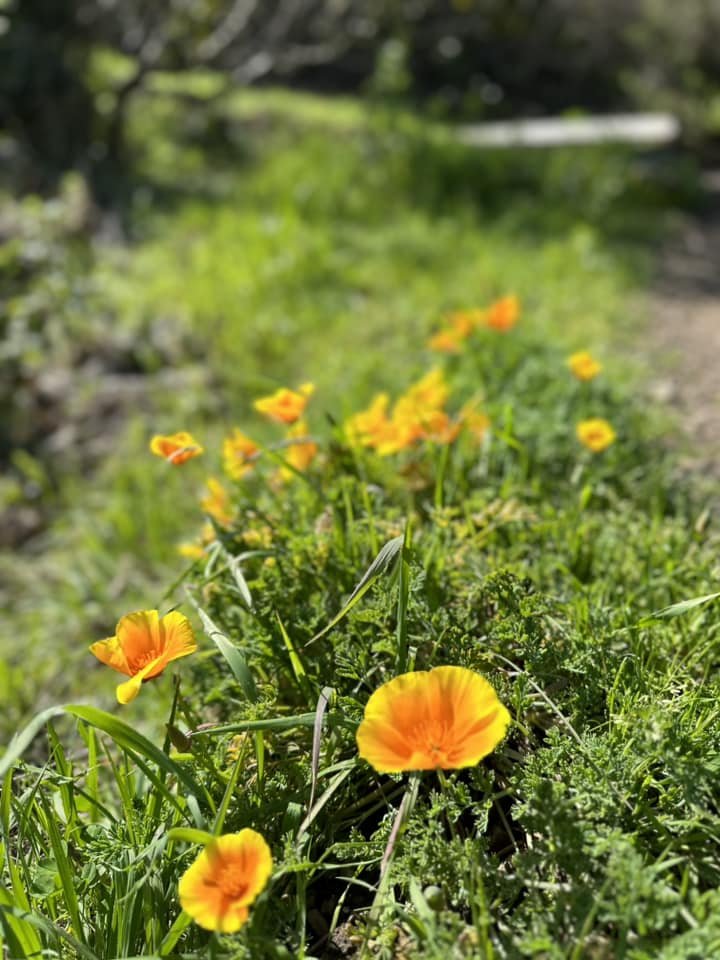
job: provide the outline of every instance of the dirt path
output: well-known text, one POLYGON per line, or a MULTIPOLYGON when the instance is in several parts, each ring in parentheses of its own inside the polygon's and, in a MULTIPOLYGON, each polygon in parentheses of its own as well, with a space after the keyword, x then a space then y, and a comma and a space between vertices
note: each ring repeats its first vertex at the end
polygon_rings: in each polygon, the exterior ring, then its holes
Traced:
POLYGON ((720 475, 720 170, 706 176, 707 204, 702 216, 689 221, 670 242, 663 253, 651 301, 650 318, 654 356, 650 360, 656 370, 655 389, 658 399, 668 400, 678 408, 693 448, 693 466, 720 475))

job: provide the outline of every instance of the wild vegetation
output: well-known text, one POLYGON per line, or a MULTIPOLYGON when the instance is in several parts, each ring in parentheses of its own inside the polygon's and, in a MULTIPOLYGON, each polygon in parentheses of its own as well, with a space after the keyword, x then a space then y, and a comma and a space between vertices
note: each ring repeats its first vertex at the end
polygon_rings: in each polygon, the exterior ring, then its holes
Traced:
POLYGON ((121 242, 108 219, 99 227, 79 181, 68 181, 63 200, 9 205, 2 266, 15 384, 5 395, 8 516, 35 514, 20 555, 3 557, 11 629, 3 646, 7 734, 29 721, 2 757, 0 928, 10 957, 400 957, 687 958, 720 952, 718 884, 717 536, 700 487, 676 470, 667 414, 649 402, 632 355, 642 337, 639 300, 648 246, 678 201, 692 198, 692 180, 685 169, 656 167, 625 151, 480 155, 405 115, 270 93, 235 96, 215 109, 178 114, 175 102, 154 96, 131 117, 140 163, 121 242), (452 666, 487 678, 511 722, 474 762, 420 773, 379 761, 356 735, 371 700, 398 676, 452 666), (197 910, 198 886, 218 854, 240 867, 218 925, 197 910), (117 655, 159 627, 153 613, 123 621, 129 612, 158 610, 185 640, 139 665, 117 655), (116 631, 117 641, 94 650, 124 676, 98 663, 86 648, 116 631), (51 418, 51 430, 37 431, 37 409, 51 418), (211 129, 221 130, 218 151, 206 147, 211 129), (62 392, 63 376, 84 389, 62 392))

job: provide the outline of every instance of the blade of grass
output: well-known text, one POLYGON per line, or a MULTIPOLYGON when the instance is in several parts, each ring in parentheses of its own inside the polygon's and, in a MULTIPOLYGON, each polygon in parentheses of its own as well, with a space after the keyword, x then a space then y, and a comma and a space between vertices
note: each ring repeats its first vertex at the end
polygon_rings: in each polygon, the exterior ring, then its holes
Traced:
MULTIPOLYGON (((74 952, 69 955, 82 960, 102 960, 95 953, 61 926, 33 912, 22 910, 13 905, 2 902, 4 892, 0 888, 0 913, 16 917, 41 930, 53 939, 65 941, 74 952)), ((20 957, 31 956, 34 954, 20 954, 20 957)), ((39 956, 43 955, 42 949, 39 956)))
POLYGON ((192 738, 199 736, 213 736, 228 733, 235 733, 253 730, 286 730, 298 727, 310 727, 314 725, 315 719, 315 713, 308 713, 288 717, 270 718, 251 721, 241 721, 234 723, 215 726, 211 725, 205 726, 189 732, 188 736, 192 738))
POLYGON ((39 714, 14 738, 0 762, 0 777, 4 777, 50 719, 63 714, 69 714, 104 732, 128 754, 133 758, 147 776, 172 804, 182 810, 181 805, 151 768, 147 761, 176 779, 189 793, 198 798, 202 797, 214 812, 214 805, 208 793, 187 770, 175 763, 162 751, 140 733, 113 715, 92 706, 70 704, 48 708, 39 714))
POLYGON ((258 694, 253 676, 242 653, 219 629, 208 615, 200 606, 195 599, 191 590, 186 586, 186 594, 201 620, 204 632, 214 643, 228 664, 235 678, 249 701, 256 702, 258 698, 258 694))
MULTIPOLYGON (((43 955, 43 948, 42 943, 33 925, 28 922, 25 915, 29 912, 29 908, 24 903, 16 904, 11 893, 0 886, 0 930, 10 957, 39 958, 43 955)), ((0 948, 2 945, 2 938, 0 938, 0 948)))
POLYGON ((326 709, 334 695, 335 691, 332 687, 326 686, 321 692, 316 708, 313 735, 311 763, 311 789, 308 807, 312 809, 317 782, 320 754, 322 727, 322 722, 326 709))
POLYGON ((73 881, 73 867, 69 859, 64 842, 57 825, 56 815, 44 794, 39 792, 38 799, 40 808, 44 815, 43 827, 50 842, 59 878, 65 904, 73 933, 81 943, 86 944, 85 932, 80 915, 78 898, 73 881))
POLYGON ((303 693, 309 696, 310 692, 306 669, 298 652, 287 632, 278 612, 276 610, 275 614, 285 646, 288 651, 292 669, 298 685, 303 693))
POLYGON ((305 645, 306 647, 324 636, 348 614, 375 582, 378 578, 387 572, 395 559, 402 550, 404 541, 404 536, 398 536, 387 542, 382 548, 357 584, 344 605, 336 616, 320 631, 311 638, 305 645))
POLYGON ((720 598, 720 592, 715 592, 710 594, 692 598, 672 604, 650 614, 637 623, 638 627, 649 625, 656 620, 680 616, 691 610, 704 605, 720 598))
POLYGON ((398 597, 397 616, 397 627, 396 631, 398 655, 397 662, 397 674, 403 674, 407 668, 408 649, 407 642, 407 614, 410 580, 410 566, 408 561, 411 535, 409 520, 406 524, 399 563, 398 597))

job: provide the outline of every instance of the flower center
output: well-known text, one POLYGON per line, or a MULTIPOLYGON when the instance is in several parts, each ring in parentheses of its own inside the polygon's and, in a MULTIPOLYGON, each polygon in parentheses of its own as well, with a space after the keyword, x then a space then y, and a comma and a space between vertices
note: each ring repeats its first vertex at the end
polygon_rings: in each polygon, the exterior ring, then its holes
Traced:
POLYGON ((156 650, 150 650, 150 651, 140 654, 134 658, 130 663, 133 674, 137 673, 151 661, 155 659, 160 655, 156 650))
POLYGON ((419 725, 415 730, 413 739, 420 749, 427 754, 439 768, 448 760, 450 748, 447 742, 448 738, 448 730, 445 724, 437 722, 432 722, 419 725))
POLYGON ((240 899, 246 894, 248 887, 246 872, 240 865, 233 863, 228 863, 220 874, 218 881, 218 885, 223 895, 230 899, 240 899))

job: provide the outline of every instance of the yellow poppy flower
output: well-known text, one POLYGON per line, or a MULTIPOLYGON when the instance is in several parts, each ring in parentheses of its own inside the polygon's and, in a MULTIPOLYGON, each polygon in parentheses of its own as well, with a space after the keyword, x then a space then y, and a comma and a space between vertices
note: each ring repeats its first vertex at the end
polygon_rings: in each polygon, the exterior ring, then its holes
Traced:
POLYGON ((394 415, 392 419, 387 421, 375 434, 371 444, 381 456, 387 456, 401 451, 413 445, 421 437, 421 430, 415 418, 411 417, 404 418, 394 415))
POLYGON ((500 332, 507 332, 515 326, 519 317, 520 309, 520 304, 516 295, 509 295, 498 300, 491 304, 485 314, 485 322, 488 327, 500 332))
POLYGON ((309 398, 315 390, 313 383, 305 383, 296 391, 285 388, 281 388, 270 395, 256 400, 253 405, 254 409, 273 420, 286 424, 291 424, 298 420, 304 412, 309 398))
POLYGON ((187 618, 178 612, 171 612, 161 618, 157 610, 136 611, 123 616, 118 623, 113 637, 93 643, 89 649, 99 660, 113 669, 131 678, 117 687, 117 698, 119 703, 126 704, 136 697, 143 682, 159 676, 170 662, 193 653, 197 648, 191 624, 187 618))
MULTIPOLYGON (((318 452, 318 445, 307 436, 308 428, 305 421, 299 421, 287 432, 287 439, 294 441, 282 453, 283 459, 297 471, 304 472, 314 460, 318 452)), ((279 473, 280 480, 290 480, 293 476, 293 470, 281 466, 279 473)))
POLYGON ((353 445, 374 446, 377 436, 382 433, 388 423, 387 411, 389 403, 389 397, 387 393, 377 393, 368 408, 353 415, 345 422, 345 432, 349 442, 353 445))
POLYGON ((223 443, 223 467, 227 475, 234 479, 239 480, 247 473, 253 469, 253 463, 260 451, 259 446, 255 443, 240 430, 235 428, 230 436, 226 437, 223 443))
POLYGON ((250 906, 267 884, 272 871, 272 858, 270 850, 262 835, 246 827, 238 833, 219 836, 208 843, 195 861, 182 876, 179 883, 179 897, 182 908, 197 924, 205 929, 222 933, 233 933, 240 929, 248 918, 250 906))
POLYGON ((404 404, 415 409, 429 410, 440 409, 445 405, 449 395, 449 388, 445 381, 443 372, 441 368, 433 368, 407 390, 405 394, 399 399, 395 409, 396 413, 404 404))
POLYGON ((184 558, 196 560, 205 557, 207 553, 206 547, 198 542, 181 542, 176 546, 177 553, 184 558))
POLYGON ((359 754, 379 772, 387 773, 433 769, 452 769, 473 766, 492 751, 504 737, 511 719, 490 683, 481 675, 462 667, 444 666, 429 670, 403 674, 386 683, 371 695, 356 734, 359 754))
POLYGON ((150 449, 152 453, 165 459, 171 464, 176 466, 184 463, 188 460, 204 453, 204 448, 198 444, 189 432, 179 432, 172 435, 157 435, 152 438, 150 444, 150 449))
POLYGON ((616 434, 611 425, 605 419, 599 418, 591 418, 578 423, 576 429, 576 434, 581 443, 590 450, 595 453, 602 452, 613 443, 616 438, 616 434))
POLYGON ((579 351, 571 355, 568 359, 568 365, 572 373, 578 380, 585 381, 589 381, 595 378, 602 370, 602 365, 587 351, 579 351))

